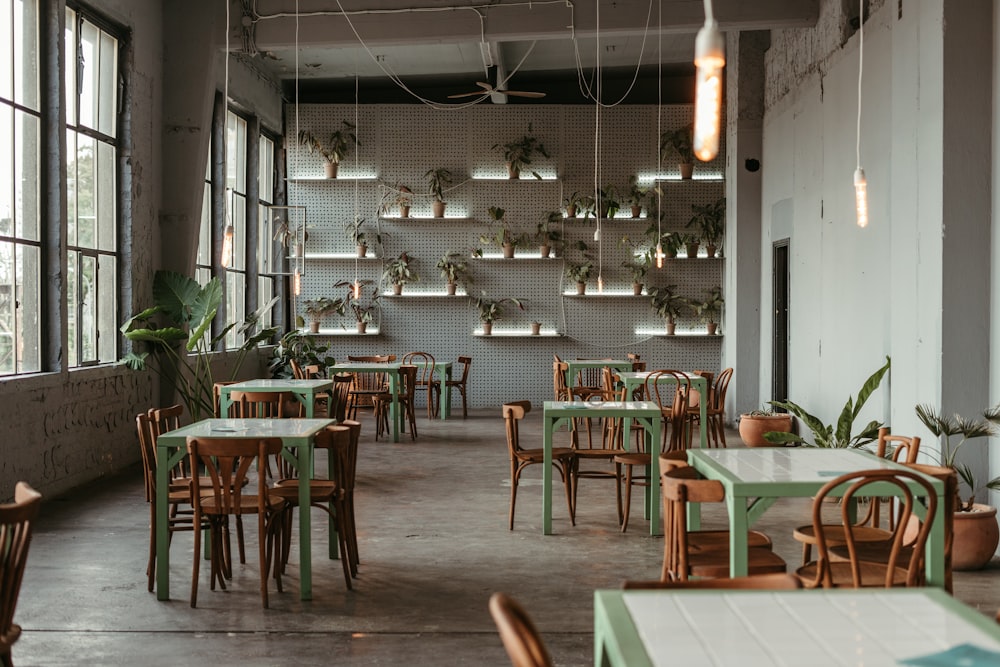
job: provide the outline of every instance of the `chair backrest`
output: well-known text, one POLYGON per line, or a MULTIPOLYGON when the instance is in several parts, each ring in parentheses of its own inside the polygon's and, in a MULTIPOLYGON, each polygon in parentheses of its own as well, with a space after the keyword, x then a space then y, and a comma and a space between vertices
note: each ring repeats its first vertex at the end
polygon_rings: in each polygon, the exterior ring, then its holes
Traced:
POLYGON ((512 598, 503 593, 497 592, 491 596, 489 603, 490 612, 513 667, 548 667, 552 665, 551 658, 535 626, 527 612, 512 598))
POLYGON ((566 374, 568 366, 565 362, 559 361, 553 361, 553 384, 555 400, 560 401, 570 400, 569 393, 566 381, 566 374))
POLYGON ((171 406, 163 408, 151 408, 147 413, 153 431, 154 437, 158 437, 160 434, 177 429, 181 426, 181 418, 184 408, 182 404, 176 404, 171 406))
POLYGON ((728 387, 733 375, 734 369, 730 367, 720 372, 716 378, 711 391, 711 402, 709 407, 714 411, 721 414, 724 410, 725 406, 725 401, 728 387))
POLYGON ((303 370, 306 379, 320 379, 326 377, 326 367, 316 364, 312 364, 306 366, 303 370))
POLYGON ((670 430, 670 436, 667 446, 667 451, 686 449, 687 439, 683 436, 692 393, 688 378, 683 372, 674 370, 657 370, 651 372, 648 376, 645 383, 645 393, 659 405, 663 418, 670 430), (663 381, 664 377, 671 377, 673 381, 663 381))
POLYGON ((415 390, 418 383, 418 379, 419 367, 408 364, 402 364, 399 368, 399 376, 400 380, 399 393, 400 400, 409 401, 412 405, 415 395, 415 390))
POLYGON ((663 498, 664 546, 664 556, 661 576, 661 580, 687 580, 688 574, 687 503, 722 502, 725 496, 722 484, 716 480, 700 479, 696 470, 690 466, 679 466, 661 471, 661 489, 663 498))
POLYGON ((422 352, 410 352, 402 356, 402 364, 415 365, 417 368, 417 384, 423 386, 427 386, 433 382, 436 363, 434 357, 428 353, 422 352))
POLYGON ((505 421, 506 428, 507 442, 510 456, 512 459, 516 457, 516 453, 521 450, 519 443, 519 436, 518 423, 531 409, 531 401, 524 400, 507 403, 502 406, 502 414, 505 421))
POLYGON ((155 451, 155 438, 148 413, 139 413, 136 417, 136 424, 144 474, 144 486, 146 503, 153 502, 155 495, 155 470, 156 466, 155 451))
POLYGON ((888 428, 882 427, 878 432, 876 455, 882 458, 890 458, 894 461, 909 464, 915 463, 919 454, 920 438, 916 436, 912 437, 897 435, 891 435, 888 428))
POLYGON ((334 378, 334 383, 328 415, 332 418, 336 419, 338 423, 343 423, 346 418, 349 394, 354 378, 352 374, 337 374, 334 378))
POLYGON ((768 573, 764 574, 730 578, 712 578, 678 581, 623 581, 622 588, 626 590, 659 589, 727 589, 790 590, 801 589, 803 585, 801 579, 795 575, 784 573, 768 573))
POLYGON ((289 362, 293 375, 293 379, 306 379, 306 375, 301 366, 295 359, 290 359, 289 362))
POLYGON ((338 489, 345 490, 347 485, 348 468, 351 464, 350 456, 351 438, 351 428, 344 425, 331 425, 318 432, 314 439, 314 449, 322 449, 327 451, 329 472, 329 479, 335 482, 338 489))
POLYGON ((344 471, 344 486, 346 494, 350 497, 352 496, 356 478, 360 436, 362 426, 360 422, 352 420, 345 420, 341 425, 349 429, 350 437, 348 448, 348 456, 347 465, 344 471))
POLYGON ((953 591, 953 572, 952 568, 954 533, 954 515, 960 505, 958 475, 954 468, 926 464, 910 463, 904 463, 907 467, 943 482, 944 490, 941 496, 944 506, 943 514, 945 521, 944 527, 945 545, 944 563, 945 567, 945 589, 950 595, 953 591))
POLYGON ((458 383, 463 385, 467 383, 472 360, 472 358, 468 356, 460 356, 456 359, 462 366, 462 373, 458 383))
POLYGON ((200 465, 204 467, 204 477, 210 480, 211 487, 205 487, 201 476, 192 476, 192 496, 197 513, 208 512, 215 514, 232 514, 241 507, 244 487, 253 488, 247 484, 249 472, 258 468, 254 464, 259 460, 262 473, 257 475, 256 496, 259 511, 263 512, 267 499, 266 477, 262 470, 267 458, 281 453, 282 443, 281 438, 200 438, 189 436, 186 441, 192 467, 196 471, 200 465), (209 496, 215 501, 206 507, 203 500, 209 496))
POLYGON ((34 523, 40 509, 41 495, 24 481, 18 481, 14 491, 14 503, 0 505, 0 656, 4 665, 10 664, 10 648, 19 635, 13 628, 13 620, 28 554, 34 523))
MULTIPOLYGON (((603 371, 604 367, 586 367, 579 369, 574 386, 599 390, 603 389, 603 371)), ((586 361, 613 361, 609 358, 597 360, 583 360, 586 361)))
POLYGON ((817 543, 817 574, 814 586, 832 587, 830 546, 826 540, 823 515, 824 506, 823 501, 828 496, 837 497, 844 526, 843 539, 849 553, 853 587, 862 587, 861 570, 854 533, 855 525, 850 520, 850 508, 856 497, 884 497, 890 495, 897 496, 897 523, 886 543, 890 548, 886 562, 885 587, 892 587, 897 567, 906 567, 906 586, 916 586, 921 580, 925 549, 938 500, 937 495, 930 483, 922 474, 905 470, 872 469, 847 473, 829 481, 814 497, 812 517, 817 543), (908 545, 912 552, 908 558, 904 551, 904 532, 914 508, 915 496, 925 497, 928 518, 921 523, 916 539, 908 545), (896 493, 891 493, 887 487, 894 487, 896 493))
POLYGON ((242 418, 282 418, 282 405, 287 396, 288 392, 247 392, 233 391, 230 395, 238 416, 242 418))
POLYGON ((221 391, 223 387, 237 383, 234 381, 221 381, 213 383, 214 409, 214 416, 217 418, 229 418, 235 416, 237 408, 234 403, 230 404, 229 414, 225 415, 221 415, 221 391))

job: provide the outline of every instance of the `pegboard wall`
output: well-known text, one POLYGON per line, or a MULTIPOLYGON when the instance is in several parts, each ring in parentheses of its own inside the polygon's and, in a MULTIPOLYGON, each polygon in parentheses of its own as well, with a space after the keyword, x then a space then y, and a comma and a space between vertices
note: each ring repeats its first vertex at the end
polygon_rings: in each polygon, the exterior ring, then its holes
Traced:
MULTIPOLYGON (((454 360, 461 354, 473 357, 469 398, 473 407, 496 406, 511 399, 550 400, 552 354, 567 358, 622 358, 629 352, 639 353, 649 368, 720 369, 721 336, 705 336, 705 325, 689 315, 678 321, 676 337, 663 337, 664 324, 651 309, 649 296, 633 297, 630 273, 621 264, 651 243, 644 236, 653 219, 631 219, 627 208, 601 224, 600 242, 595 240, 595 219, 564 219, 559 223, 567 246, 557 258, 541 259, 536 241, 518 248, 514 259, 503 260, 499 246, 482 244, 480 237, 497 228, 487 213, 492 205, 506 210, 505 218, 517 231, 533 235, 551 211, 561 211, 563 199, 574 191, 593 196, 596 182, 626 193, 633 174, 646 187, 663 180, 663 231, 685 231, 693 204, 708 204, 724 196, 724 149, 714 162, 696 165, 695 180, 680 181, 676 165, 666 160, 658 169, 657 107, 623 106, 601 110, 601 151, 595 180, 595 111, 593 107, 543 105, 507 106, 483 104, 461 110, 439 111, 418 105, 300 105, 297 124, 293 106, 286 107, 286 134, 293 138, 303 128, 320 137, 357 117, 359 149, 341 163, 337 180, 323 179, 323 159, 291 141, 287 145, 288 205, 307 207, 309 226, 301 293, 292 306, 301 314, 303 300, 344 294, 333 283, 358 279, 380 280, 384 261, 406 251, 420 280, 405 287, 403 296, 392 296, 390 285, 381 285, 381 311, 373 325, 376 335, 357 336, 352 316, 327 316, 322 324, 337 359, 353 354, 428 352, 439 359, 454 360), (517 297, 525 310, 508 306, 489 337, 483 336, 473 300, 445 294, 445 280, 434 265, 449 250, 466 255, 473 284, 468 286, 468 296, 517 297), (528 134, 528 126, 552 157, 537 157, 530 166, 543 180, 522 172, 521 180, 509 181, 501 153, 492 147, 528 134), (432 219, 426 172, 441 167, 451 170, 455 180, 445 191, 445 219, 432 219), (584 297, 575 296, 575 284, 564 276, 566 263, 583 261, 575 242, 586 242, 595 265, 584 297), (381 245, 368 251, 374 258, 355 260, 353 243, 344 228, 357 215, 365 219, 364 232, 381 236, 381 245), (380 201, 393 201, 395 188, 402 183, 413 191, 410 219, 400 219, 395 205, 379 215, 380 201), (529 336, 530 322, 541 321, 543 336, 529 336), (482 248, 483 258, 470 257, 473 248, 482 248), (598 295, 597 275, 603 278, 604 292, 598 295)), ((701 299, 709 288, 723 285, 724 258, 708 259, 703 248, 699 259, 668 259, 662 269, 651 268, 645 282, 655 286, 674 285, 682 296, 701 299)), ((691 105, 673 105, 660 108, 661 131, 691 123, 691 105)))

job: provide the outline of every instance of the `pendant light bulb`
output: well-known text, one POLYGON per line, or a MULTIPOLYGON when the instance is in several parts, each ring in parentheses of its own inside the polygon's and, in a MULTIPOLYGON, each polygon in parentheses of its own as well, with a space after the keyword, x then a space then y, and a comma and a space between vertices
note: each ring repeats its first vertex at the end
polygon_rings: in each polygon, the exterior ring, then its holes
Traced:
POLYGON ((225 227, 220 261, 223 268, 227 268, 232 264, 233 250, 233 244, 234 228, 232 224, 230 224, 225 227))
POLYGON ((603 294, 604 288, 603 276, 598 276, 597 285, 598 283, 598 292, 603 294))
POLYGON ((857 216, 856 221, 859 228, 867 227, 868 221, 867 182, 863 168, 858 167, 854 173, 854 184, 856 199, 856 212, 857 216))
POLYGON ((297 268, 296 268, 293 274, 293 291, 296 296, 301 295, 301 274, 297 268))
POLYGON ((356 279, 353 286, 353 299, 356 300, 360 299, 361 288, 360 281, 356 279))
POLYGON ((705 24, 699 31, 696 38, 694 63, 696 67, 696 95, 694 117, 694 129, 693 148, 695 156, 702 161, 709 161, 715 158, 719 152, 722 96, 722 74, 725 63, 725 46, 723 38, 714 19, 706 18, 705 24))
POLYGON ((663 251, 662 244, 658 243, 655 250, 656 265, 658 269, 663 268, 665 255, 663 251))

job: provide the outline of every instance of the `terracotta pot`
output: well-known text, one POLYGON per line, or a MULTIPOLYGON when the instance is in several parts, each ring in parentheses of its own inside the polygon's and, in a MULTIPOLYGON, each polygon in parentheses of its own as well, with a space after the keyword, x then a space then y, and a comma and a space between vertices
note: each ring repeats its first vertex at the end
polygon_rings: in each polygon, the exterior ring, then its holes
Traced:
POLYGON ((366 257, 368 249, 367 245, 357 245, 357 255, 360 259, 366 257))
POLYGON ((503 249, 503 258, 509 259, 514 257, 514 246, 509 243, 504 243, 502 247, 503 249))
POLYGON ((693 176, 694 163, 680 163, 678 166, 680 173, 682 179, 687 180, 691 179, 693 176))
POLYGON ((303 248, 303 244, 298 243, 293 246, 291 250, 292 252, 292 256, 297 258, 304 256, 303 248))
POLYGON ((531 335, 540 335, 541 322, 531 322, 531 335))
POLYGON ((643 286, 642 282, 633 282, 633 296, 639 296, 642 294, 643 286))
POLYGON ((707 335, 716 335, 717 329, 717 323, 713 322, 707 322, 707 335))
POLYGON ((339 163, 333 162, 328 162, 324 164, 325 176, 328 179, 336 179, 337 177, 339 167, 339 163))
POLYGON ((577 295, 585 295, 586 289, 586 283, 584 282, 578 282, 576 283, 577 289, 577 295))
POLYGON ((512 180, 519 179, 520 175, 520 169, 513 166, 509 163, 506 164, 508 171, 508 178, 512 180))
POLYGON ((632 218, 639 218, 641 215, 642 207, 634 204, 631 208, 631 212, 632 218))
POLYGON ((492 330, 493 322, 482 322, 483 330, 484 335, 492 335, 492 330))
POLYGON ((717 246, 713 245, 706 245, 707 256, 711 258, 716 256, 717 250, 717 246))
POLYGON ((438 218, 444 217, 446 202, 440 201, 433 201, 432 204, 432 211, 433 217, 438 218))
POLYGON ((400 218, 408 218, 410 213, 410 205, 400 205, 400 218))
POLYGON ((602 202, 599 212, 599 217, 603 219, 607 218, 610 209, 610 205, 602 202))
POLYGON ((540 256, 543 258, 549 258, 551 251, 551 247, 548 245, 540 245, 540 256))
POLYGON ((367 322, 361 321, 357 321, 357 334, 365 334, 367 329, 367 322))
POLYGON ((456 282, 447 282, 447 295, 453 296, 456 294, 457 284, 456 282))
POLYGON ((739 422, 739 434, 744 443, 749 447, 760 447, 781 446, 771 444, 763 438, 763 434, 770 431, 791 432, 792 428, 792 418, 790 414, 760 415, 741 414, 739 422))
MULTIPOLYGON (((997 509, 991 506, 975 503, 971 512, 954 512, 952 559, 952 569, 959 571, 979 570, 986 566, 992 558, 1000 541, 1000 528, 996 520, 997 509)), ((908 543, 916 538, 919 528, 919 521, 915 516, 911 516, 904 534, 904 542, 908 543)))
POLYGON ((688 258, 697 258, 698 251, 700 244, 695 242, 694 244, 686 244, 686 253, 688 258))
POLYGON ((569 218, 575 218, 577 215, 577 205, 573 205, 566 208, 566 216, 569 218))
POLYGON ((668 320, 666 323, 666 331, 667 335, 675 335, 676 323, 668 320))
POLYGON ((310 333, 315 334, 319 332, 320 325, 320 321, 312 321, 309 326, 310 330, 310 333))
POLYGON ((403 284, 399 283, 401 284, 394 284, 393 287, 393 291, 394 295, 401 295, 402 293, 403 288, 403 284))

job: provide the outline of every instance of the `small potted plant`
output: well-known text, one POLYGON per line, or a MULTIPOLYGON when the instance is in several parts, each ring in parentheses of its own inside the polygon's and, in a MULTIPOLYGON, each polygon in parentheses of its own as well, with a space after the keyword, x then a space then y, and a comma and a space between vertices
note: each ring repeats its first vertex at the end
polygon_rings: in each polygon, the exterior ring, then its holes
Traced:
POLYGON ((515 232, 509 223, 504 220, 505 209, 493 206, 488 209, 489 215, 495 222, 499 224, 499 228, 491 232, 480 237, 480 242, 487 244, 494 243, 502 248, 503 252, 503 257, 509 259, 514 257, 515 248, 526 241, 526 236, 515 232))
POLYGON ((447 169, 443 168, 429 169, 424 175, 428 180, 429 191, 433 199, 432 204, 432 211, 433 217, 438 218, 443 217, 446 203, 443 199, 444 188, 452 183, 453 177, 452 173, 447 169))
POLYGON ((535 321, 530 323, 531 329, 531 335, 540 335, 541 331, 541 326, 542 326, 541 322, 535 321))
POLYGON ((724 226, 726 199, 723 197, 713 203, 702 205, 692 205, 693 215, 685 227, 697 226, 700 230, 701 241, 706 245, 707 253, 710 258, 716 255, 717 247, 722 238, 724 226))
POLYGON ((535 239, 539 244, 541 258, 548 258, 554 248, 558 256, 559 249, 562 244, 562 232, 553 226, 562 223, 562 215, 557 211, 548 213, 545 221, 537 224, 536 229, 535 239))
POLYGON ((586 291, 586 284, 590 276, 593 264, 589 260, 581 263, 568 263, 565 272, 566 277, 575 282, 577 287, 577 295, 584 295, 586 291))
POLYGON ((630 207, 632 218, 640 218, 643 206, 649 195, 650 190, 639 186, 637 176, 631 175, 629 182, 629 187, 628 192, 624 199, 625 204, 630 207))
POLYGON ((678 166, 682 180, 687 180, 693 177, 694 155, 692 137, 693 125, 689 125, 665 132, 661 135, 660 146, 661 155, 668 156, 675 153, 679 161, 678 166))
POLYGON ((627 269, 632 277, 633 285, 633 295, 637 297, 641 295, 645 278, 651 265, 651 254, 647 251, 634 257, 629 261, 622 262, 621 266, 627 269))
POLYGON ((578 214, 582 213, 582 216, 585 220, 594 216, 596 203, 594 198, 588 195, 580 195, 577 201, 577 208, 576 210, 578 214))
POLYGON ((396 258, 389 261, 385 266, 383 273, 383 280, 392 284, 394 295, 401 295, 404 285, 409 283, 418 281, 419 277, 412 269, 410 265, 411 261, 407 252, 403 252, 396 258))
POLYGON ((649 287, 648 292, 654 312, 666 322, 666 335, 675 335, 676 321, 685 308, 689 308, 691 304, 687 299, 676 294, 676 285, 661 287, 649 287))
MULTIPOLYGON (((493 145, 492 149, 500 151, 506 164, 510 180, 518 179, 523 168, 531 164, 532 159, 536 153, 548 158, 549 155, 541 142, 530 134, 534 130, 529 122, 527 133, 518 139, 505 143, 498 143, 493 145)), ((531 171, 532 175, 537 179, 541 179, 539 172, 531 171)))
POLYGON ((413 194, 411 189, 408 186, 398 183, 391 188, 387 186, 382 190, 381 202, 379 207, 378 212, 381 217, 387 217, 393 207, 398 207, 399 217, 404 219, 409 217, 413 194))
POLYGON ((614 218, 621 207, 620 196, 615 185, 608 184, 598 191, 599 217, 603 219, 614 218))
POLYGON ((499 299, 488 299, 484 294, 476 299, 476 304, 479 314, 479 318, 482 323, 484 335, 491 335, 493 322, 500 319, 503 315, 505 305, 511 304, 516 306, 523 311, 524 307, 520 299, 511 297, 507 297, 499 299))
POLYGON ((575 218, 578 212, 579 206, 582 196, 579 192, 574 191, 574 192, 563 199, 562 205, 565 210, 566 216, 568 218, 575 218))
POLYGON ((680 244, 684 246, 686 250, 686 254, 687 258, 696 258, 701 243, 699 237, 695 234, 692 233, 688 234, 678 234, 680 244))
POLYGON ((455 251, 449 251, 439 259, 436 265, 447 282, 447 295, 456 295, 457 284, 461 283, 466 286, 472 282, 471 277, 469 276, 467 263, 462 255, 455 251))
POLYGON ((372 321, 377 310, 380 297, 378 287, 374 286, 367 302, 362 297, 363 288, 374 284, 373 280, 360 280, 355 283, 351 281, 338 281, 334 287, 348 287, 348 293, 345 301, 355 317, 358 334, 366 334, 368 324, 372 321))
POLYGON ((767 407, 761 407, 761 409, 741 414, 738 427, 740 436, 745 445, 749 447, 772 447, 778 445, 765 439, 764 434, 771 432, 791 433, 792 427, 792 415, 788 413, 782 413, 776 412, 767 407))
POLYGON ((319 299, 311 300, 305 300, 303 303, 304 309, 310 320, 310 332, 314 334, 319 332, 321 318, 328 313, 335 313, 342 316, 345 312, 345 304, 343 299, 332 299, 328 297, 320 297, 319 299))
POLYGON ((705 300, 691 303, 696 313, 702 320, 706 322, 708 335, 716 335, 717 323, 721 315, 724 302, 722 295, 721 288, 717 286, 707 290, 707 295, 705 300))
POLYGON ((358 257, 366 257, 368 250, 370 241, 380 245, 381 243, 381 235, 375 234, 370 235, 362 230, 366 218, 358 217, 353 220, 345 222, 344 228, 348 238, 355 244, 358 257))
POLYGON ((300 223, 292 226, 286 218, 275 218, 274 240, 280 242, 282 246, 289 249, 292 257, 302 257, 304 254, 304 244, 308 239, 308 232, 300 223))
POLYGON ((310 153, 319 152, 325 159, 325 173, 327 178, 332 179, 336 178, 339 164, 343 158, 347 156, 353 146, 359 145, 355 132, 356 126, 343 119, 341 127, 331 133, 325 143, 308 130, 300 130, 298 135, 299 143, 307 148, 310 153))

